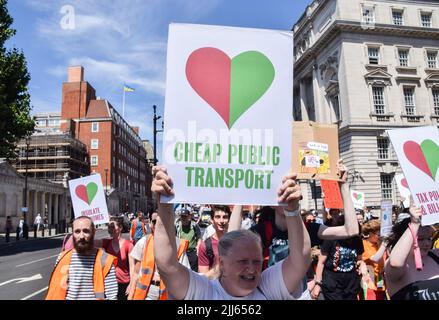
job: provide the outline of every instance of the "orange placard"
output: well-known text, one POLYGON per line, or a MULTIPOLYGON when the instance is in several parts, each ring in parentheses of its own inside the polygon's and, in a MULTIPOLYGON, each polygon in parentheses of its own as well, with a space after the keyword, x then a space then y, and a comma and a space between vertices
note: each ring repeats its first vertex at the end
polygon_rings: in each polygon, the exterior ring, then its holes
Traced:
POLYGON ((338 181, 332 180, 320 180, 321 185, 323 193, 324 193, 324 204, 326 208, 331 209, 342 209, 344 208, 341 194, 338 181))

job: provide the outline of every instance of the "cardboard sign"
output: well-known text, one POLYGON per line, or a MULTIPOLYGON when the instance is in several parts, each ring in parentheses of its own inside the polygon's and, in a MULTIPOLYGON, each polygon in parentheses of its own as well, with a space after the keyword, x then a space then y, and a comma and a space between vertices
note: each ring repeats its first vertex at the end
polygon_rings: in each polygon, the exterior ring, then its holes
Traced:
POLYGON ((403 129, 389 130, 388 133, 390 138, 411 192, 416 206, 420 207, 423 211, 422 222, 422 226, 431 225, 439 222, 439 178, 437 174, 439 166, 439 132, 437 127, 420 127, 403 129))
POLYGON ((403 174, 399 174, 394 176, 397 183, 398 189, 400 194, 403 199, 403 204, 405 208, 409 208, 410 206, 410 198, 411 194, 410 190, 408 186, 408 183, 406 179, 403 174))
POLYGON ((298 173, 299 179, 322 179, 339 180, 337 173, 337 161, 339 158, 338 133, 338 129, 336 125, 311 122, 293 122, 292 167, 292 171, 298 173))
POLYGON ((169 176, 173 179, 175 196, 169 198, 161 197, 161 202, 178 203, 195 203, 257 205, 277 205, 277 189, 281 184, 282 177, 290 171, 291 147, 291 116, 293 71, 291 67, 293 39, 292 32, 212 26, 180 24, 171 24, 169 29, 165 115, 165 127, 163 147, 163 164, 167 167, 169 176))
POLYGON ((324 194, 324 202, 325 208, 332 209, 342 209, 344 208, 343 204, 343 200, 341 194, 338 181, 334 180, 322 180, 320 181, 322 189, 322 190, 324 194))
POLYGON ((390 200, 383 200, 381 203, 380 227, 380 236, 386 236, 391 233, 392 229, 392 201, 390 200))
POLYGON ((365 206, 365 193, 363 192, 352 190, 350 190, 351 197, 354 205, 355 209, 359 209, 363 210, 365 206))
POLYGON ((69 186, 75 217, 76 218, 83 216, 87 216, 91 218, 95 224, 103 224, 109 222, 109 216, 102 182, 100 174, 93 174, 93 175, 69 181, 69 186))

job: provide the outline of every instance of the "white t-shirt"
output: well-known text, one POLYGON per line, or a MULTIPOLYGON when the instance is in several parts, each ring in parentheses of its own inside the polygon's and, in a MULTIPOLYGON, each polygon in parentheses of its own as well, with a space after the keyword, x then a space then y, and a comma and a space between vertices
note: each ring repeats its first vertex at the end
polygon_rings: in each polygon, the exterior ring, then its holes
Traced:
POLYGON ((250 295, 243 297, 235 297, 228 294, 221 285, 218 279, 210 280, 206 277, 189 270, 190 277, 188 290, 184 299, 187 300, 298 300, 303 298, 303 289, 301 284, 290 294, 284 282, 282 272, 283 260, 273 266, 268 268, 262 272, 260 284, 250 295))
POLYGON ((208 238, 215 234, 215 232, 216 232, 214 227, 211 223, 205 230, 203 236, 202 235, 202 240, 204 241, 208 238))

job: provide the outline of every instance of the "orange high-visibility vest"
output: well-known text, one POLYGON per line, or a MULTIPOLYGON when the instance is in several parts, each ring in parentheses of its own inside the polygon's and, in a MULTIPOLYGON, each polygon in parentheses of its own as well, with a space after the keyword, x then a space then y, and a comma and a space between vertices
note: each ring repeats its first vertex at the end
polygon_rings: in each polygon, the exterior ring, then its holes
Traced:
MULTIPOLYGON (((137 224, 139 221, 137 217, 133 222, 131 227, 130 234, 131 240, 134 240, 134 237, 137 226, 137 224)), ((141 220, 142 225, 142 229, 145 236, 147 233, 146 227, 144 222, 142 221, 141 220)))
MULTIPOLYGON (((133 300, 145 300, 149 290, 155 271, 155 263, 153 239, 153 235, 148 235, 145 245, 143 253, 140 273, 141 275, 134 292, 133 300)), ((180 240, 177 255, 178 260, 186 250, 188 245, 188 240, 180 240)), ((159 300, 167 300, 167 293, 163 281, 160 281, 160 287, 159 300)))
MULTIPOLYGON (((73 249, 61 253, 61 257, 58 262, 51 276, 47 295, 45 299, 48 300, 65 300, 67 295, 68 285, 68 275, 73 249)), ((105 287, 104 280, 110 271, 112 265, 116 266, 117 259, 100 248, 96 255, 93 273, 93 284, 96 300, 105 300, 105 287)))

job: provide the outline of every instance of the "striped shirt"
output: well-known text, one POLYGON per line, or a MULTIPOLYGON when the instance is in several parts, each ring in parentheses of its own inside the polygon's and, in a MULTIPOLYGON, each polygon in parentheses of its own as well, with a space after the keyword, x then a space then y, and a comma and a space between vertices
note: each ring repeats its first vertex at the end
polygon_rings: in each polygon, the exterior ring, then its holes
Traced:
MULTIPOLYGON (((69 268, 68 288, 66 300, 95 300, 95 295, 93 285, 93 276, 94 264, 97 253, 89 256, 84 255, 80 255, 75 251, 73 251, 69 268)), ((116 277, 115 269, 113 265, 104 280, 105 294, 106 299, 111 300, 117 300, 118 287, 116 277)))

